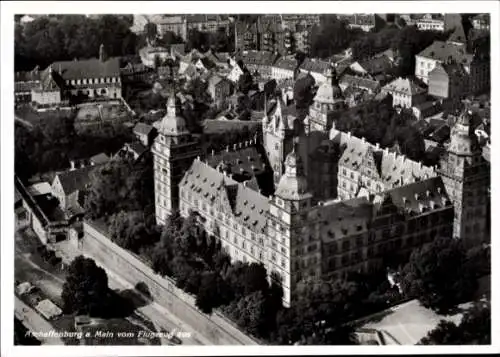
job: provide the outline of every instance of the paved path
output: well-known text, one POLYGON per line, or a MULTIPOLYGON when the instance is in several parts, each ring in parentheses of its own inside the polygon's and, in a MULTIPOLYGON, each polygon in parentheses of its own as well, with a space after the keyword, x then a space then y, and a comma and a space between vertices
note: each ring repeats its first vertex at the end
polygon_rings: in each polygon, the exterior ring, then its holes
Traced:
MULTIPOLYGON (((15 314, 18 318, 30 331, 35 332, 48 332, 54 329, 52 325, 44 319, 33 309, 26 304, 19 298, 16 295, 15 300, 15 314)), ((53 345, 64 345, 63 340, 57 337, 51 337, 35 336, 42 344, 53 345)))

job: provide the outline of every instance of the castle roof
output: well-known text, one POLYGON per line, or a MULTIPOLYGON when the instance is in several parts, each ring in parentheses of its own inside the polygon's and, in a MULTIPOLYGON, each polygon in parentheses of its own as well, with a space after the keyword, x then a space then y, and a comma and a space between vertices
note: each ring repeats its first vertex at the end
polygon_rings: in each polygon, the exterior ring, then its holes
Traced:
POLYGON ((382 149, 371 144, 362 138, 358 138, 348 133, 341 132, 333 128, 330 133, 330 137, 343 151, 339 160, 339 165, 355 170, 359 170, 362 166, 366 167, 371 164, 373 174, 383 181, 386 187, 395 187, 403 185, 423 179, 436 176, 436 174, 433 168, 425 166, 418 162, 409 159, 403 155, 399 155, 386 149, 382 149))
POLYGON ((213 205, 218 204, 222 211, 233 215, 234 219, 250 230, 257 233, 264 233, 267 222, 267 214, 269 210, 269 206, 268 199, 263 195, 242 184, 207 164, 199 160, 195 160, 190 168, 186 173, 180 183, 180 187, 189 191, 201 199, 213 205))

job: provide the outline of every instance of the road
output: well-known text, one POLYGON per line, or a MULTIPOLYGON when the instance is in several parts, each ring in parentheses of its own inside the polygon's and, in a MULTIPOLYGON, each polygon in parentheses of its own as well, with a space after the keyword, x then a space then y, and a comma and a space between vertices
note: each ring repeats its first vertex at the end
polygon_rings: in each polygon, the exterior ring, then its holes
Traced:
MULTIPOLYGON (((183 333, 191 333, 191 337, 181 338, 184 345, 213 345, 213 343, 209 340, 195 331, 184 323, 169 311, 154 301, 136 309, 136 313, 141 316, 152 322, 158 331, 175 331, 183 333)), ((116 289, 123 290, 136 288, 132 284, 127 281, 126 278, 118 274, 118 272, 111 270, 101 262, 96 259, 96 264, 104 268, 107 272, 109 287, 114 290, 116 289)), ((64 241, 57 244, 57 249, 60 253, 64 261, 71 262, 73 258, 83 253, 73 248, 69 241, 64 241)))
MULTIPOLYGON (((60 295, 64 280, 43 268, 31 259, 30 246, 34 237, 28 237, 18 231, 16 234, 16 243, 15 247, 16 257, 16 267, 15 271, 16 279, 20 281, 29 281, 54 295, 60 295)), ((191 337, 187 337, 181 338, 183 345, 202 345, 213 344, 186 326, 179 320, 165 309, 156 303, 153 302, 136 309, 136 313, 153 324, 157 331, 169 331, 192 332, 191 337)), ((107 270, 109 287, 114 290, 134 289, 135 288, 115 272, 107 270)), ((40 326, 33 331, 46 331, 54 328, 34 310, 32 311, 45 323, 44 325, 38 320, 40 326)), ((71 257, 66 250, 59 250, 62 256, 65 261, 71 261, 75 254, 68 249, 71 253, 71 257)), ((168 344, 168 340, 162 337, 162 343, 168 344)), ((70 243, 66 241, 60 243, 70 243)))
MULTIPOLYGON (((15 313, 18 318, 30 331, 35 332, 46 332, 54 330, 53 326, 38 314, 38 312, 33 309, 23 302, 21 299, 16 296, 15 299, 15 313)), ((51 345, 64 345, 64 342, 60 338, 55 336, 51 337, 35 336, 42 344, 51 345)))

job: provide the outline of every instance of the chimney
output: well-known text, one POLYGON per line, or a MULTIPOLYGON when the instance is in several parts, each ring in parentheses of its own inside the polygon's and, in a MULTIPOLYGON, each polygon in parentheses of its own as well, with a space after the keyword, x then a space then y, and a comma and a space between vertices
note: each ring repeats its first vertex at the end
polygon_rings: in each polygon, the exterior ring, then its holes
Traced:
POLYGON ((84 168, 85 166, 85 161, 83 160, 81 160, 80 164, 80 168, 84 168))
POLYGON ((215 152, 213 148, 211 151, 211 154, 213 157, 215 152))
POLYGON ((200 156, 198 155, 196 159, 199 161, 200 161, 200 156))
POLYGON ((75 162, 74 160, 70 160, 70 166, 71 164, 70 171, 76 170, 75 169, 75 162))
POLYGON ((229 145, 227 145, 226 148, 226 152, 229 152, 229 145))
POLYGON ((379 143, 376 143, 375 147, 377 148, 375 149, 379 149, 380 147, 379 143))
POLYGON ((237 148, 237 144, 233 144, 233 150, 236 150, 237 148))

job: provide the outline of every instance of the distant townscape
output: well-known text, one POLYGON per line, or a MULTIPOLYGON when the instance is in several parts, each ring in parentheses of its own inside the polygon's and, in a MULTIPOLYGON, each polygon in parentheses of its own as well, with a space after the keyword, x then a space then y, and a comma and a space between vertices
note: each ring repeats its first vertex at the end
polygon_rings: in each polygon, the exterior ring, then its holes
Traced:
POLYGON ((491 198, 490 193, 490 14, 308 14, 40 15, 15 15, 15 280, 15 344, 118 345, 390 345, 491 344, 490 287, 491 198))

